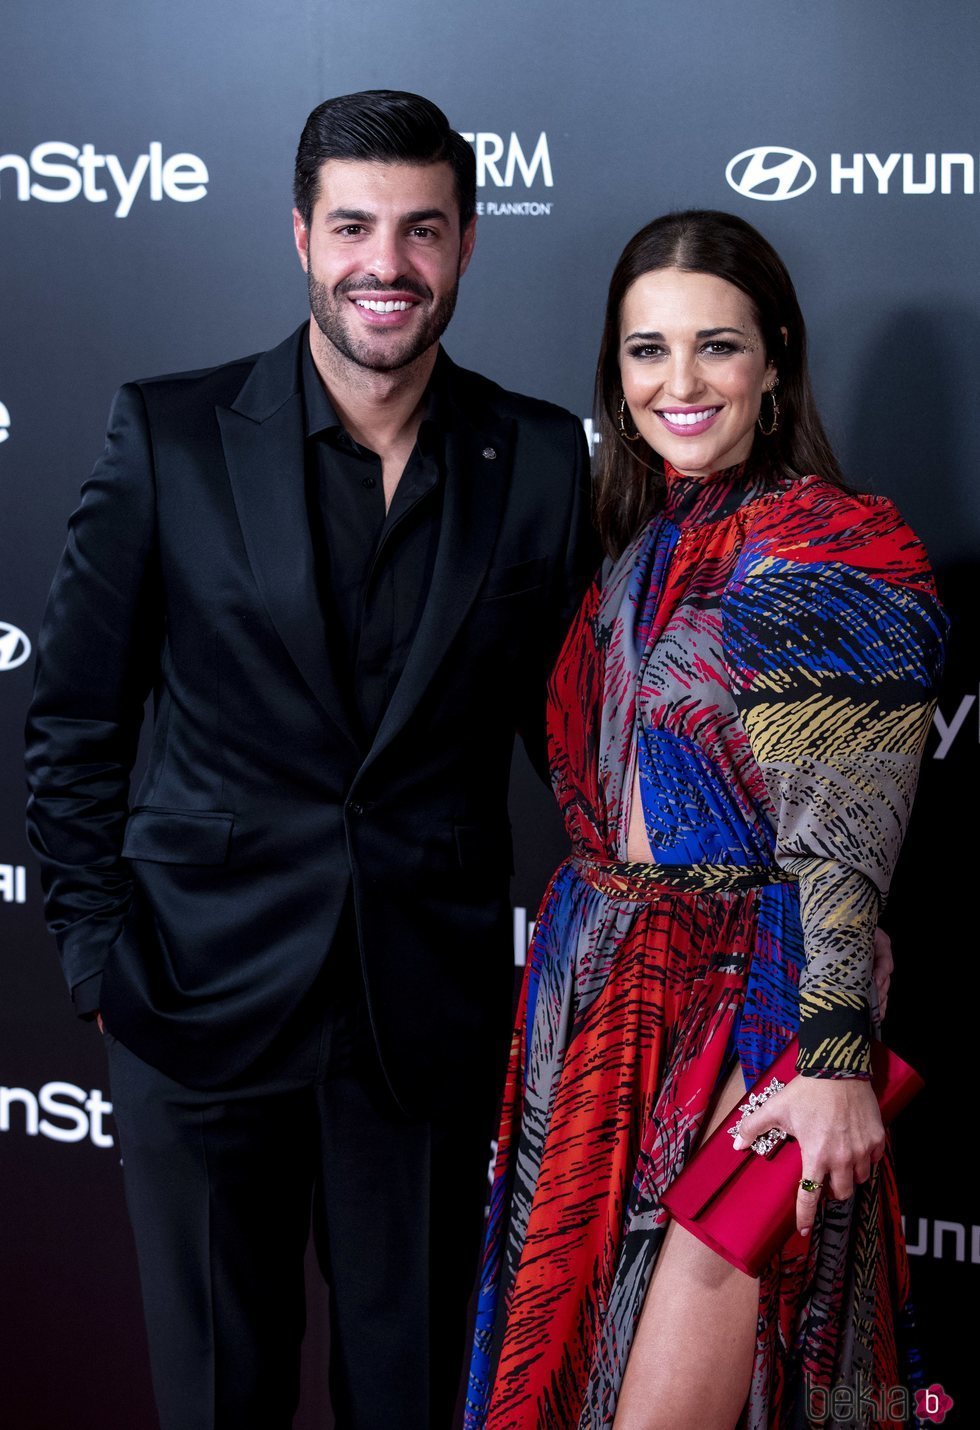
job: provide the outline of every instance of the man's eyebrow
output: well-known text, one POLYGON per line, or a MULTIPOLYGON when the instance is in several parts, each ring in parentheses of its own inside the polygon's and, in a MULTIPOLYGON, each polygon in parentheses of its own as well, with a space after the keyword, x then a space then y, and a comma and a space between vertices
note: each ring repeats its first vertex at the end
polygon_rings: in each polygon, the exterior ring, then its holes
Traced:
MULTIPOLYGON (((367 211, 353 209, 337 208, 328 212, 326 218, 328 222, 367 223, 375 221, 377 216, 367 211)), ((421 210, 412 211, 401 216, 401 222, 412 225, 435 220, 440 220, 448 224, 450 218, 442 209, 433 208, 421 210)))
POLYGON ((404 214, 404 222, 412 225, 434 220, 440 220, 449 224, 449 217, 443 210, 436 208, 414 211, 404 214))

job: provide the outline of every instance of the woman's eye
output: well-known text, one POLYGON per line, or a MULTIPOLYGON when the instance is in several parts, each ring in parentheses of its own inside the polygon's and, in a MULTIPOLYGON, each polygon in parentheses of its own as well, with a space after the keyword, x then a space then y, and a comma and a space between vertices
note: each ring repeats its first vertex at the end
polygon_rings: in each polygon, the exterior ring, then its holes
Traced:
MULTIPOLYGON (((717 358, 725 358, 748 349, 729 340, 715 339, 703 343, 697 350, 698 357, 717 358)), ((660 343, 636 343, 627 350, 629 357, 641 361, 650 361, 664 359, 670 351, 660 343)))

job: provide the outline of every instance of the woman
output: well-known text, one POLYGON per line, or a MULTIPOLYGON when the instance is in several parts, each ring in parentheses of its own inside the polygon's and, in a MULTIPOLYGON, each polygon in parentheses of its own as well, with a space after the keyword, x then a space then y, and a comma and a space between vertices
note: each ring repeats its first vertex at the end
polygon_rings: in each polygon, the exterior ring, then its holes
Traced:
POLYGON ((872 934, 905 829, 941 665, 945 625, 923 549, 889 501, 847 490, 815 409, 807 372, 805 326, 784 264, 752 226, 728 214, 692 211, 656 220, 629 242, 612 277, 597 377, 600 444, 596 513, 609 558, 572 627, 549 684, 549 729, 553 784, 574 849, 546 891, 528 960, 505 1093, 468 1402, 467 1427, 648 1430, 807 1424, 831 1387, 899 1385, 908 1275, 890 1158, 869 1076, 872 934), (774 1123, 799 1140, 803 1165, 795 1236, 757 1281, 734 1269, 667 1217, 659 1199, 699 1144, 797 1032, 800 1075, 740 1128, 747 1142, 774 1123))

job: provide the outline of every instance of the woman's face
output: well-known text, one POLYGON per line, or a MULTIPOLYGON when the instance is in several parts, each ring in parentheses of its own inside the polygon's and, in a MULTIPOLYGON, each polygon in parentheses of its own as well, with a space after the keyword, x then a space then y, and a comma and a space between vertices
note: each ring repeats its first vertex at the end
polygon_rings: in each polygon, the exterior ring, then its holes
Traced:
POLYGON ((651 448, 681 473, 699 478, 745 460, 751 449, 763 390, 775 376, 775 366, 768 362, 751 301, 734 285, 714 275, 669 268, 648 272, 636 280, 626 292, 621 309, 619 366, 627 406, 626 425, 634 424, 651 448))

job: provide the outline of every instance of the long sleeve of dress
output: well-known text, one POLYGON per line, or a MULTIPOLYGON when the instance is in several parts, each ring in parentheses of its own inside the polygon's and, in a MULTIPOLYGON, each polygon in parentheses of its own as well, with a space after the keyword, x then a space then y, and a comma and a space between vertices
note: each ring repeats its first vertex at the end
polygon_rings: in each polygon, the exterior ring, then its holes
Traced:
POLYGON ((800 981, 799 1072, 820 1076, 868 1076, 870 1054, 870 997, 874 931, 907 826, 942 664, 946 627, 924 549, 888 499, 848 494, 814 477, 762 507, 751 527, 722 602, 725 659, 734 699, 766 792, 778 866, 798 879, 806 965, 800 981))

